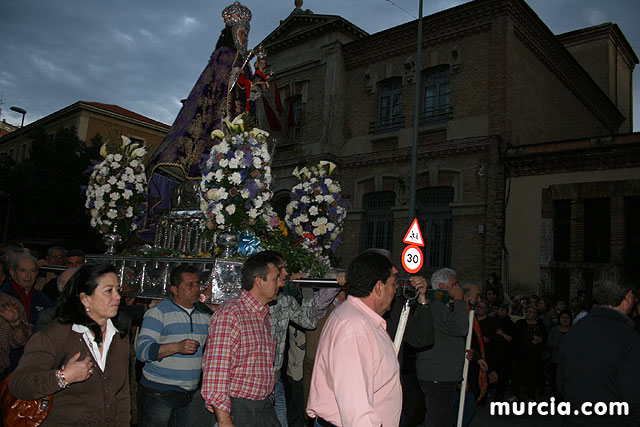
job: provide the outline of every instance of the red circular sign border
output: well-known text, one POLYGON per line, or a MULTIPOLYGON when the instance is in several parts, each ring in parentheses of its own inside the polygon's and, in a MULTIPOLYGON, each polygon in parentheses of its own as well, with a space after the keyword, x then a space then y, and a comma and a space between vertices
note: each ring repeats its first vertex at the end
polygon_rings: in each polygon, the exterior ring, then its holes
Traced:
POLYGON ((416 245, 408 245, 403 251, 401 260, 403 268, 410 274, 414 274, 421 270, 423 266, 424 260, 424 256, 422 253, 421 249, 416 245), (421 253, 419 265, 417 269, 409 269, 405 264, 405 256, 406 252, 411 248, 413 248, 417 250, 421 253))

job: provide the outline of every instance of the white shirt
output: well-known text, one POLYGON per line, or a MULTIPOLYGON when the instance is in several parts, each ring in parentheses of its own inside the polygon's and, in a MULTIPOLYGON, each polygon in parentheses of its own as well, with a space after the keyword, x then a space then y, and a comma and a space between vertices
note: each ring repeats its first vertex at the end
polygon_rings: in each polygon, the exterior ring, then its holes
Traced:
POLYGON ((72 325, 72 331, 82 334, 83 338, 99 368, 104 372, 109 348, 113 338, 117 331, 117 330, 110 320, 108 318, 105 336, 103 337, 102 352, 101 354, 99 347, 96 342, 92 332, 86 326, 75 324, 72 325))

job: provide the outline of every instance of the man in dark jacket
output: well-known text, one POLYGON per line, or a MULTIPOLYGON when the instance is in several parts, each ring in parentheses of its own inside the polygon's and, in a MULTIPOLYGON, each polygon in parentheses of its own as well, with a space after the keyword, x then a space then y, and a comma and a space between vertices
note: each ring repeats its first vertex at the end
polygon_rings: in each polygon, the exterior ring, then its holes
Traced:
POLYGON ((10 272, 13 281, 3 286, 2 291, 18 299, 24 306, 26 313, 28 322, 34 324, 37 320, 39 314, 42 310, 55 305, 53 301, 42 292, 38 290, 34 287, 38 272, 38 267, 37 260, 29 254, 23 253, 12 259, 10 272))
MULTIPOLYGON (((43 293, 35 289, 34 285, 37 277, 38 269, 37 260, 29 254, 25 253, 21 253, 12 260, 10 272, 12 279, 10 283, 5 283, 1 290, 21 302, 25 310, 27 322, 32 325, 36 323, 40 312, 56 304, 43 293)), ((9 370, 13 370, 17 365, 19 360, 22 356, 24 350, 21 346, 17 348, 12 348, 10 352, 10 365, 9 370)))
POLYGON ((440 301, 434 301, 430 304, 433 317, 434 331, 434 345, 430 348, 417 354, 416 368, 418 381, 425 397, 426 415, 423 425, 429 427, 449 426, 453 424, 454 404, 458 382, 462 380, 462 375, 465 353, 465 338, 468 332, 469 320, 466 304, 463 298, 463 291, 457 281, 455 271, 444 267, 432 274, 431 281, 432 288, 438 290, 445 290, 453 301, 453 310, 440 301))
POLYGON ((566 421, 566 426, 640 426, 640 335, 633 329, 633 323, 627 315, 636 302, 637 284, 623 267, 615 265, 607 265, 596 272, 594 280, 594 298, 600 305, 594 305, 590 313, 579 323, 575 324, 565 336, 560 348, 556 383, 559 391, 571 404, 571 415, 566 421), (625 402, 629 409, 628 415, 596 415, 595 409, 599 407, 598 402, 603 402, 609 407, 609 402, 625 402), (575 410, 585 409, 580 415, 574 415, 575 410), (591 404, 582 408, 585 402, 591 404))

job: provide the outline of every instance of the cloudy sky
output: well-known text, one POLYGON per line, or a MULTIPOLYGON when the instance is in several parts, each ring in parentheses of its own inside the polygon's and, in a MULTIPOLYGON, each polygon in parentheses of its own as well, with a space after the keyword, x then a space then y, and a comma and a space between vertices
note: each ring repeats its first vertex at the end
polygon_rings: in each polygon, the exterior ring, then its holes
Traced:
MULTIPOLYGON (((180 99, 186 97, 208 60, 223 25, 220 12, 232 0, 108 0, 4 0, 0 17, 0 94, 2 98, 2 117, 12 124, 19 124, 21 116, 10 110, 9 106, 19 106, 28 111, 24 123, 29 123, 80 100, 116 104, 167 124, 172 123, 180 108, 180 99)), ((617 23, 640 56, 640 0, 527 0, 530 6, 555 34, 608 22, 617 23)), ((418 0, 305 0, 303 7, 316 13, 341 15, 370 34, 413 20, 418 13, 418 0)), ((269 34, 294 8, 293 0, 242 0, 254 12, 249 42, 252 47, 269 34)), ((424 0, 424 16, 467 2, 459 0, 424 0)), ((634 130, 640 130, 640 70, 636 69, 634 80, 634 130)))

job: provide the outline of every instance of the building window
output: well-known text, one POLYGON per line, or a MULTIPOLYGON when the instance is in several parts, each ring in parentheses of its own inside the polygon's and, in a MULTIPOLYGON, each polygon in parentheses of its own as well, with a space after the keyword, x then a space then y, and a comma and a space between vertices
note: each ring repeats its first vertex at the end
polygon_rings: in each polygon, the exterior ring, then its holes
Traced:
POLYGON ((610 198, 599 198, 597 199, 584 199, 584 260, 588 262, 609 262, 610 258, 610 198))
POLYGON ((554 271, 554 287, 552 295, 554 295, 558 298, 563 300, 568 305, 570 298, 570 269, 560 269, 554 271))
POLYGON ((426 124, 446 121, 450 119, 452 114, 452 108, 450 105, 450 78, 449 67, 447 66, 425 71, 423 75, 423 108, 421 120, 421 124, 426 124))
POLYGON ((364 233, 364 249, 373 248, 385 249, 392 252, 392 246, 394 227, 394 221, 392 207, 394 206, 396 196, 394 192, 390 191, 384 191, 380 192, 370 193, 363 196, 363 206, 365 210, 364 233))
POLYGON ((640 212, 640 197, 636 196, 637 197, 625 197, 625 255, 626 261, 630 264, 636 265, 640 260, 640 215, 637 213, 640 212))
POLYGON ((135 143, 140 145, 138 146, 141 146, 145 144, 145 140, 142 138, 137 137, 130 135, 128 137, 131 141, 131 143, 135 143))
POLYGON ((370 133, 376 133, 388 132, 400 128, 404 123, 404 116, 402 116, 402 82, 401 78, 397 78, 381 83, 379 90, 379 100, 378 121, 370 123, 370 133))
POLYGON ((452 240, 452 223, 453 221, 452 210, 449 204, 453 202, 454 195, 454 191, 453 187, 432 187, 422 189, 417 192, 418 208, 418 219, 425 242, 424 253, 424 264, 420 274, 430 275, 438 269, 451 266, 452 240))
POLYGON ((379 120, 390 120, 401 115, 402 111, 402 92, 401 79, 396 79, 381 86, 380 91, 379 116, 379 120))
POLYGON ((289 130, 289 137, 292 141, 301 138, 302 106, 302 94, 298 94, 288 98, 284 101, 289 105, 289 109, 287 117, 287 127, 289 130))
POLYGON ((570 261, 571 233, 571 200, 555 200, 554 205, 553 231, 554 237, 554 244, 553 261, 570 261))

